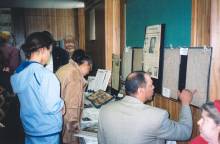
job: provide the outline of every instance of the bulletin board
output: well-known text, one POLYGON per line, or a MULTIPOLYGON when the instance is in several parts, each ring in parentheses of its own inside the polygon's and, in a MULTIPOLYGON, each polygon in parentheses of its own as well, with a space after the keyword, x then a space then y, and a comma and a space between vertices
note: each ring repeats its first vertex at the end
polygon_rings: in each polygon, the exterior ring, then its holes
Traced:
POLYGON ((210 68, 211 64, 212 50, 211 48, 206 48, 195 47, 187 49, 187 54, 183 56, 181 53, 179 48, 177 49, 165 49, 164 52, 164 61, 163 74, 162 91, 162 95, 171 98, 178 99, 177 95, 177 91, 186 88, 193 91, 193 90, 197 90, 197 91, 193 97, 192 104, 191 102, 192 105, 200 107, 201 105, 207 101, 209 90, 210 68))
POLYGON ((209 49, 197 48, 195 49, 189 49, 188 54, 187 66, 186 79, 186 88, 191 89, 189 90, 194 90, 196 89, 197 91, 194 96, 192 102, 192 104, 199 107, 207 101, 209 90, 210 69, 212 52, 212 49, 209 49))
POLYGON ((165 49, 164 52, 164 57, 163 72, 162 89, 162 95, 167 97, 171 97, 172 98, 177 99, 177 95, 179 79, 179 72, 181 56, 180 55, 180 50, 178 49, 165 49))
POLYGON ((132 66, 132 71, 139 71, 143 70, 143 48, 138 48, 134 47, 133 50, 132 66))

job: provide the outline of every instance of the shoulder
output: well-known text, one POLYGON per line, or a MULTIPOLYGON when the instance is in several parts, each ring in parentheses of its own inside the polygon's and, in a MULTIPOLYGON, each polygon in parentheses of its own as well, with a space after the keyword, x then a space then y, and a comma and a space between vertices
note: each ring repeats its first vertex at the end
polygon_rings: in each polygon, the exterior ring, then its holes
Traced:
POLYGON ((57 80, 57 79, 54 73, 53 73, 49 70, 43 66, 39 64, 32 64, 32 66, 34 70, 35 75, 39 77, 37 78, 43 79, 41 80, 48 79, 52 79, 57 80))
POLYGON ((149 115, 150 113, 152 117, 156 117, 160 119, 164 118, 165 117, 169 117, 169 113, 165 110, 157 107, 149 106, 151 105, 146 105, 144 109, 145 110, 143 111, 149 115))
POLYGON ((58 54, 56 55, 68 55, 68 52, 62 48, 58 47, 53 47, 52 54, 54 55, 58 54))

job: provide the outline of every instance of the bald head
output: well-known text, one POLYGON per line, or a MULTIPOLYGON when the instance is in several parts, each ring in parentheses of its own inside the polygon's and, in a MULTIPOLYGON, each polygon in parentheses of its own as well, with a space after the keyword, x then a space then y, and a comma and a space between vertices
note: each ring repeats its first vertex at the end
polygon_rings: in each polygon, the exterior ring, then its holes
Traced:
POLYGON ((142 71, 137 71, 130 73, 127 77, 125 83, 125 91, 127 95, 132 95, 136 93, 138 89, 138 88, 143 87, 145 87, 147 83, 146 78, 145 80, 145 76, 149 76, 150 75, 142 71))

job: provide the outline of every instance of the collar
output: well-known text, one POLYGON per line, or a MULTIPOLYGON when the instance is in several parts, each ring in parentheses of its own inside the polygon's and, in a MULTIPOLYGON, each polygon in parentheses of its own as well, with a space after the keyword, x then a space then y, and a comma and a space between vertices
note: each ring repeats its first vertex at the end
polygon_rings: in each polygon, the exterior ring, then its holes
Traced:
POLYGON ((21 72, 23 70, 31 64, 34 63, 36 63, 41 64, 35 61, 26 61, 22 63, 15 71, 17 73, 21 72))

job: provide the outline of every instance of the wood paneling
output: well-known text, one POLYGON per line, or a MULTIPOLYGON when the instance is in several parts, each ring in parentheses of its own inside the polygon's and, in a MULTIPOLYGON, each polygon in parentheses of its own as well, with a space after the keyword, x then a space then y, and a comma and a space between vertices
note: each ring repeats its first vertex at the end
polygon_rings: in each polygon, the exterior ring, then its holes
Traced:
POLYGON ((105 16, 104 5, 104 1, 102 1, 93 5, 91 2, 91 5, 95 7, 89 7, 91 8, 89 9, 86 8, 85 15, 85 25, 86 31, 85 29, 86 36, 86 40, 85 47, 86 45, 86 50, 91 56, 93 60, 93 72, 91 73, 95 74, 97 69, 100 68, 105 68, 105 16), (89 29, 91 28, 89 24, 90 24, 90 14, 91 10, 95 10, 95 40, 90 40, 90 31, 89 29))
POLYGON ((78 10, 78 28, 79 34, 78 32, 79 36, 79 46, 80 48, 85 50, 85 9, 83 8, 79 9, 78 10))
POLYGON ((75 12, 71 9, 26 9, 24 10, 25 26, 26 36, 33 32, 46 30, 52 33, 55 39, 59 40, 64 38, 67 35, 72 35, 75 37, 76 37, 75 32, 74 13, 75 12))
POLYGON ((211 6, 211 0, 192 0, 192 19, 191 42, 191 46, 199 46, 210 45, 210 24, 211 6))
POLYGON ((105 28, 106 34, 105 32, 106 42, 105 48, 106 62, 106 66, 105 64, 106 69, 112 69, 112 54, 120 55, 121 51, 121 37, 124 35, 121 35, 121 28, 123 28, 121 25, 121 20, 125 17, 122 17, 121 11, 123 4, 124 3, 120 1, 122 0, 105 0, 105 28))
MULTIPOLYGON (((115 0, 105 0, 105 36, 106 40, 105 45, 105 68, 111 70, 112 68, 112 60, 113 44, 113 1, 115 0)), ((115 17, 119 17, 117 16, 119 15, 115 16, 115 17)))
POLYGON ((212 0, 211 3, 211 32, 210 41, 211 45, 213 48, 212 68, 211 69, 211 83, 210 94, 210 98, 211 100, 220 99, 220 80, 219 82, 220 76, 220 60, 219 62, 220 56, 220 39, 219 41, 220 35, 220 1, 218 0, 212 0))
MULTIPOLYGON (((179 102, 175 100, 170 99, 163 97, 160 95, 156 95, 154 98, 153 105, 157 107, 162 108, 168 111, 170 115, 170 118, 174 120, 178 121, 180 112, 181 106, 180 102, 179 102)), ((199 135, 199 131, 198 127, 197 122, 200 118, 201 113, 199 108, 192 106, 191 105, 191 109, 193 118, 193 127, 192 138, 193 138, 199 135)), ((188 144, 189 141, 184 141, 186 142, 178 142, 178 144, 188 144)))

